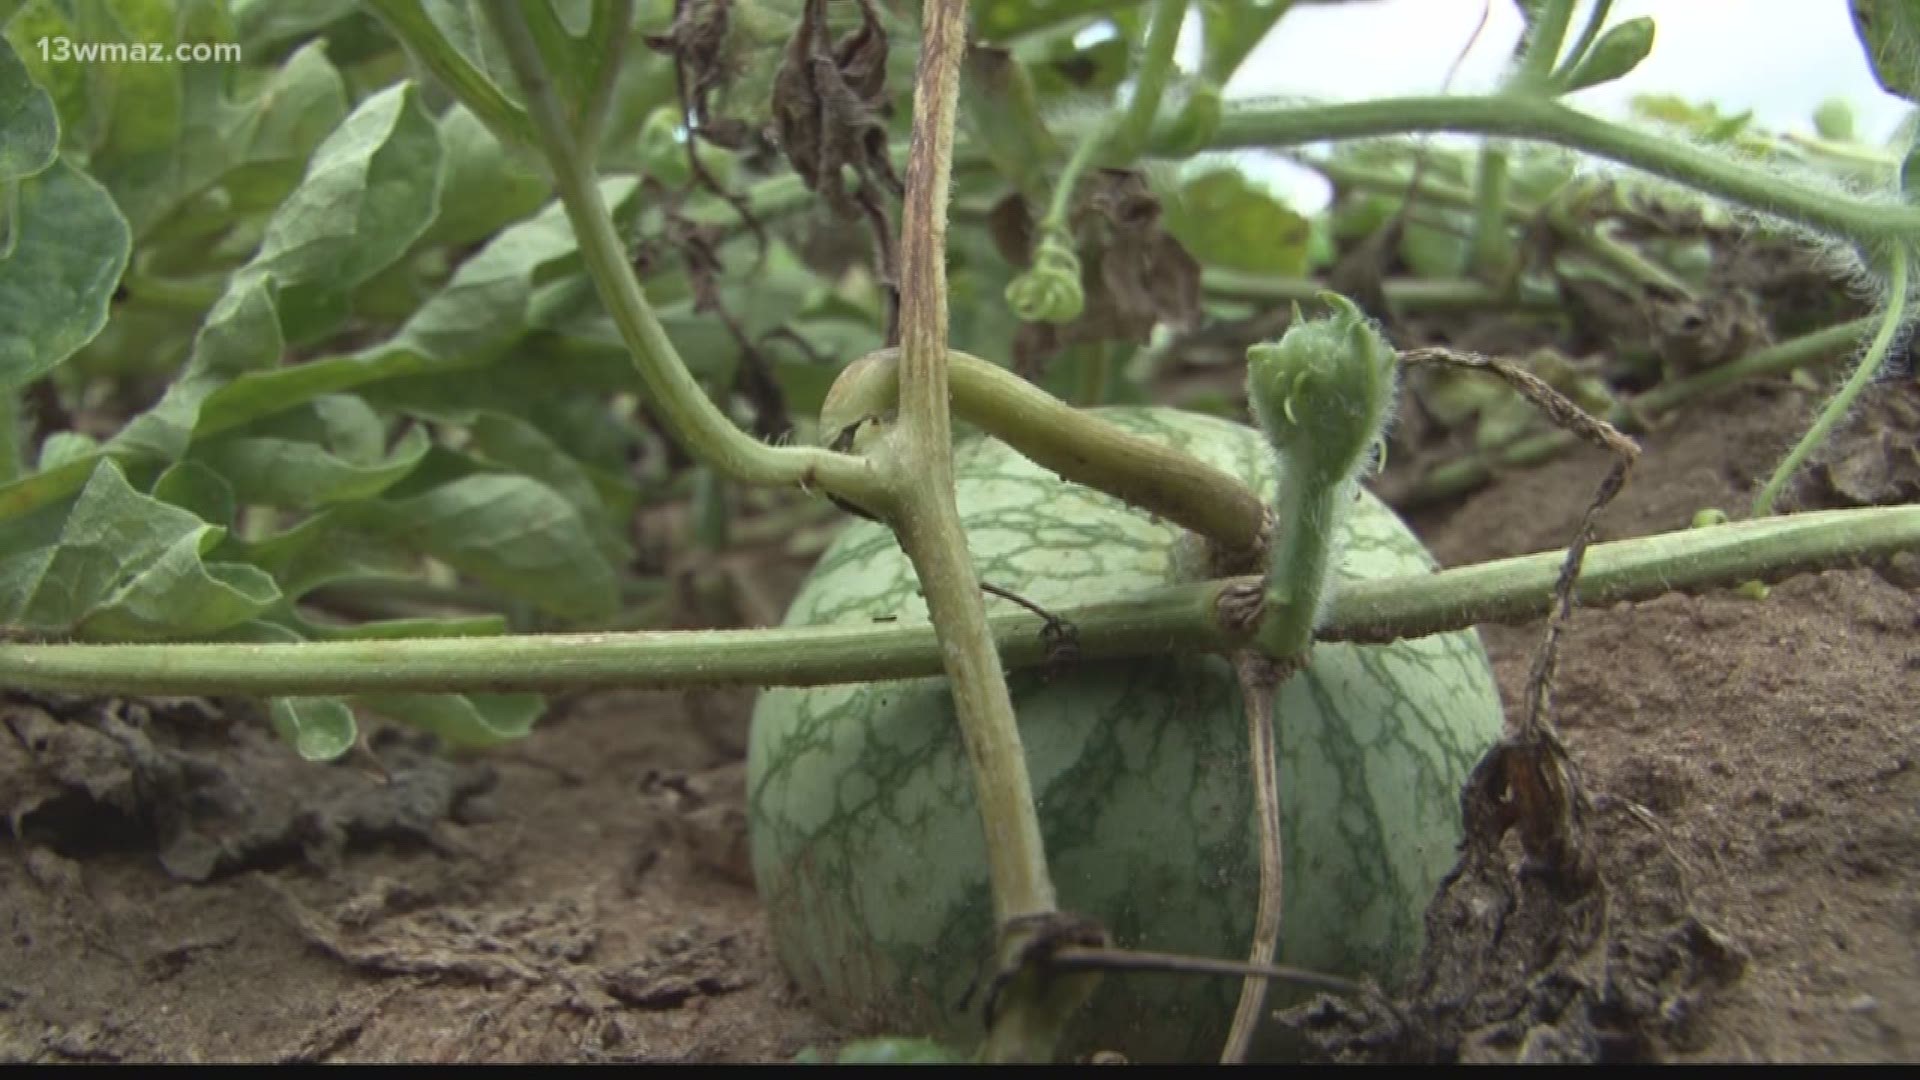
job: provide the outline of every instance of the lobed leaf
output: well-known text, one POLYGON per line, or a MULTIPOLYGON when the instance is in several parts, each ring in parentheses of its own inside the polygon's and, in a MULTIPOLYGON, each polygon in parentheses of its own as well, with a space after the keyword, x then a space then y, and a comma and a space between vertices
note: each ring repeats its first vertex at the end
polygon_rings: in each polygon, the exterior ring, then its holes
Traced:
POLYGON ((288 343, 313 341, 338 329, 347 317, 350 291, 403 255, 432 221, 438 209, 442 158, 437 126, 421 105, 416 88, 402 83, 366 99, 315 151, 304 180, 272 216, 259 252, 242 274, 271 274, 279 284, 278 315, 288 343))
POLYGON ((210 635, 248 621, 278 602, 281 596, 270 576, 244 564, 203 562, 203 557, 225 534, 190 512, 136 492, 113 462, 97 462, 85 487, 70 505, 54 505, 0 527, 0 549, 11 553, 0 559, 0 623, 8 632, 99 640, 152 640, 210 635))
POLYGON ((110 303, 131 252, 130 230, 105 189, 67 161, 57 161, 36 174, 17 181, 0 181, 0 194, 12 187, 12 212, 5 224, 6 243, 0 253, 0 354, 0 393, 10 393, 47 373, 96 336, 106 323, 110 303))

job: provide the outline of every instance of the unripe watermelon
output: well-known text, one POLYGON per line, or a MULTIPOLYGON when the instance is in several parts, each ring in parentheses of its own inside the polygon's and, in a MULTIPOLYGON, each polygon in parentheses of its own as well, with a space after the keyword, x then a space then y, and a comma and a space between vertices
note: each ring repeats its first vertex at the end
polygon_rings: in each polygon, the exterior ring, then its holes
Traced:
MULTIPOLYGON (((756 704, 748 763, 753 864, 780 961, 820 1010, 858 1030, 939 1037, 964 1047, 979 1039, 978 993, 966 1013, 958 1005, 991 956, 994 927, 982 833, 955 714, 943 679, 766 691, 756 704)), ((1254 919, 1259 868, 1246 734, 1236 681, 1225 658, 1192 654, 1082 663, 1060 672, 1012 672, 1010 681, 1061 908, 1097 918, 1123 947, 1244 959, 1254 919)), ((1423 943, 1423 912, 1460 839, 1459 791, 1468 771, 1500 733, 1501 706, 1482 646, 1472 631, 1377 646, 1318 644, 1308 668, 1285 686, 1277 701, 1285 830, 1284 963, 1390 981, 1406 971, 1423 943)), ((1049 609, 1123 596, 1173 581, 1177 529, 1095 491, 1063 481, 994 439, 956 447, 957 497, 981 577, 1049 609)), ((1075 1023, 1070 1050, 1115 1049, 1136 1060, 1216 1057, 1241 987, 1236 979, 1111 973, 1075 1023)), ((828 549, 788 611, 787 626, 927 618, 911 567, 885 527, 855 522, 828 549)), ((1104 417, 1144 436, 1176 446, 1272 494, 1274 465, 1261 435, 1249 427, 1169 409, 1110 409, 1104 417)), ((1427 572, 1434 563, 1392 511, 1365 494, 1349 515, 1340 574, 1353 579, 1427 572)), ((1283 1005, 1299 995, 1276 985, 1269 1004, 1283 1005)))

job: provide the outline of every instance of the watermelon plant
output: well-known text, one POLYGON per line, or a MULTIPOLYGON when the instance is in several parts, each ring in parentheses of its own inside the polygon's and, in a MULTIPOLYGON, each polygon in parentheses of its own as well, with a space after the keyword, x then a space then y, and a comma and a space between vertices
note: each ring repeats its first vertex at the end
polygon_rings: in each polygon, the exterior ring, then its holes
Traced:
MULTIPOLYGON (((1772 516, 1781 487, 1887 363, 1906 325, 1915 240, 1909 144, 1864 148, 1829 109, 1817 140, 1790 140, 1668 101, 1632 125, 1581 114, 1560 96, 1628 73, 1652 47, 1650 20, 1609 21, 1610 5, 1534 0, 1511 76, 1497 92, 1334 103, 1230 101, 1225 88, 1262 36, 1283 31, 1289 3, 803 0, 27 0, 0 5, 0 684, 23 691, 258 696, 296 753, 328 761, 354 746, 359 714, 378 713, 474 748, 524 736, 552 691, 601 686, 762 685, 751 757, 755 870, 783 963, 829 1013, 1000 1061, 1102 1049, 1173 1058, 1280 1051, 1265 995, 1275 956, 1341 986, 1403 974, 1422 946, 1422 912, 1459 839, 1461 784, 1510 747, 1474 624, 1883 559, 1920 545, 1914 506, 1772 516), (1473 453, 1421 478, 1443 494, 1577 437, 1534 428, 1512 387, 1566 421, 1586 409, 1629 427, 1738 379, 1844 356, 1864 342, 1855 370, 1759 494, 1749 520, 1443 571, 1361 480, 1381 449, 1400 384, 1423 414, 1474 433, 1473 453), (669 632, 663 567, 631 542, 637 512, 686 503, 685 547, 715 551, 732 531, 851 514, 779 628, 669 632), (1641 225, 1684 213, 1814 245, 1868 285, 1874 304, 1771 345, 1701 315, 1711 284, 1701 247, 1641 225), (1624 303, 1652 328, 1598 375, 1553 355, 1405 378, 1377 322, 1424 307, 1487 305, 1575 321, 1624 303), (1234 167, 1245 150, 1294 152, 1336 183, 1332 212, 1310 222, 1234 167), (1233 979, 1110 971, 1119 955, 1176 953, 1241 962, 1233 979), (1212 363, 1240 393, 1155 402, 1174 368, 1212 363), (52 41, 159 46, 174 62, 86 61, 52 41), (1404 139, 1440 130, 1486 137, 1474 152, 1429 151, 1404 139), (1180 27, 1200 15, 1198 69, 1175 64, 1180 27)), ((1854 0, 1852 17, 1882 85, 1913 100, 1920 11, 1910 0, 1854 0)), ((928 1057, 919 1043, 863 1045, 856 1056, 928 1057)))

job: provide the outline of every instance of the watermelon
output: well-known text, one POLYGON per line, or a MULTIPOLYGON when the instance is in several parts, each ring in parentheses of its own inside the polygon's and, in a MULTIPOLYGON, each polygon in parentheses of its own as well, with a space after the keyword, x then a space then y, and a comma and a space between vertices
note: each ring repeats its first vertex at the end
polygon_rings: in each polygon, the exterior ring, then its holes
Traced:
MULTIPOLYGON (((755 705, 749 755, 749 810, 754 872, 780 962, 817 1008, 855 1032, 935 1037, 956 1046, 976 1045, 982 1033, 978 994, 960 1007, 991 955, 994 928, 984 843, 954 709, 942 678, 763 692, 755 705)), ((1255 913, 1259 865, 1245 725, 1236 679, 1224 657, 1187 653, 1010 673, 1010 683, 1061 908, 1099 919, 1120 946, 1214 957, 1246 957, 1255 913)), ((1470 630, 1381 646, 1322 643, 1276 699, 1286 855, 1282 963, 1389 982, 1407 971, 1422 947, 1424 910, 1462 835, 1458 796, 1468 771, 1501 732, 1501 705, 1479 637, 1470 630)), ((980 576, 1047 608, 1117 598, 1176 580, 1181 529, 1041 469, 999 441, 978 439, 955 447, 957 497, 980 576)), ((1114 1049, 1137 1061, 1216 1058, 1240 991, 1239 980, 1179 975, 1109 974, 1068 1035, 1069 1053, 1114 1049)), ((786 626, 926 620, 912 568, 885 527, 852 523, 825 553, 791 605, 786 626)), ((1212 463, 1272 496, 1275 465, 1262 435, 1247 426, 1167 408, 1102 409, 1105 419, 1212 463)), ((1386 506, 1364 493, 1347 518, 1339 575, 1348 579, 1428 572, 1435 565, 1421 544, 1386 506)), ((1289 1052, 1280 1032, 1266 1031, 1257 1050, 1289 1052)), ((1302 995, 1276 984, 1268 1002, 1278 1008, 1302 995)))

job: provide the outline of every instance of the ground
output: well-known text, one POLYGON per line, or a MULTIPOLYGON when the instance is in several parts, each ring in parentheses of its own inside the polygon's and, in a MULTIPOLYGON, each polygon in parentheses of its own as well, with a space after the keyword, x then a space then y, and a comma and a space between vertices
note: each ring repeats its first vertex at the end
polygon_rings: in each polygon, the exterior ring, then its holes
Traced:
MULTIPOLYGON (((741 760, 748 693, 605 693, 566 703, 521 745, 451 761, 395 731, 329 768, 294 761, 246 702, 100 701, 7 693, 0 701, 0 921, 0 1060, 771 1060, 838 1038, 789 987, 773 962, 745 863, 741 760)), ((1920 733, 1920 609, 1911 590, 1867 569, 1794 578, 1760 601, 1729 591, 1577 613, 1570 626, 1553 712, 1590 797, 1607 918, 1598 967, 1519 988, 1521 996, 1575 983, 1591 990, 1572 1045, 1566 1008, 1546 1023, 1482 1017, 1437 1052, 1468 1057, 1579 1056, 1784 1060, 1895 1060, 1920 1054, 1920 733)), ((1608 539, 1684 527, 1700 507, 1739 508, 1819 398, 1781 379, 1729 393, 1644 437, 1645 457, 1599 530, 1608 539)), ((1439 558, 1450 565, 1562 546, 1605 467, 1598 454, 1576 453, 1415 517, 1439 558)), ((1482 628, 1515 718, 1539 626, 1482 628)))

